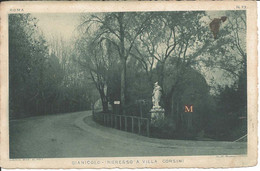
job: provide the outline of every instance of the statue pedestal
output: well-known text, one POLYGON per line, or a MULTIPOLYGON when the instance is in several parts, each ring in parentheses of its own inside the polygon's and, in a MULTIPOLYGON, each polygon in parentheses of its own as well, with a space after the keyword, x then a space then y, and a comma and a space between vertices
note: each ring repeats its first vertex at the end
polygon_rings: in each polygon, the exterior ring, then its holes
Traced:
POLYGON ((150 112, 151 114, 151 124, 156 124, 156 122, 160 120, 164 120, 165 114, 165 110, 159 106, 159 107, 154 106, 151 110, 150 112))

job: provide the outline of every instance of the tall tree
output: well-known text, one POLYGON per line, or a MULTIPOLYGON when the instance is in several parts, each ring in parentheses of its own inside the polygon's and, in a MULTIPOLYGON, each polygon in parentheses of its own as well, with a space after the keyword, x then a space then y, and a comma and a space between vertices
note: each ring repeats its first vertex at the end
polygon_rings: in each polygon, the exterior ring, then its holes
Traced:
POLYGON ((94 29, 99 31, 96 34, 96 41, 103 41, 104 39, 110 42, 114 46, 118 53, 120 63, 121 73, 121 88, 120 86, 121 106, 124 108, 126 101, 126 78, 127 60, 135 42, 137 38, 149 24, 148 24, 152 18, 152 13, 134 13, 136 12, 126 13, 121 12, 119 13, 115 13, 95 14, 87 17, 83 20, 83 24, 87 24, 87 31, 91 32, 94 29))
POLYGON ((81 68, 82 71, 85 71, 85 74, 88 74, 90 78, 93 82, 95 86, 99 93, 101 100, 103 108, 103 112, 108 112, 108 100, 107 93, 108 73, 111 62, 106 52, 106 42, 93 42, 93 38, 88 37, 83 35, 84 36, 81 36, 77 42, 76 46, 78 50, 79 54, 77 59, 76 60, 81 68))
POLYGON ((246 11, 231 11, 226 13, 227 20, 221 26, 217 38, 209 44, 207 51, 203 55, 202 61, 208 68, 221 70, 226 73, 226 78, 230 77, 234 81, 238 79, 241 73, 245 73, 246 67, 247 56, 246 47, 246 11))
POLYGON ((33 106, 31 108, 31 103, 36 101, 35 99, 39 98, 43 95, 42 79, 44 68, 45 63, 48 56, 48 51, 46 43, 42 35, 39 31, 37 27, 37 23, 36 19, 32 17, 28 14, 10 14, 9 17, 9 62, 10 68, 9 72, 10 90, 10 109, 11 113, 21 113, 25 114, 32 113, 33 106))
POLYGON ((150 69, 156 68, 157 72, 157 76, 159 83, 163 89, 163 99, 167 109, 170 109, 170 107, 172 100, 170 100, 178 84, 183 78, 184 73, 187 67, 190 67, 197 63, 199 57, 208 46, 207 40, 209 33, 206 26, 201 20, 205 15, 205 12, 174 12, 170 13, 167 12, 163 13, 155 13, 152 24, 149 28, 143 31, 143 34, 138 35, 138 40, 136 46, 134 46, 135 53, 133 53, 133 57, 135 57, 145 64, 143 66, 147 68, 146 64, 149 63, 150 69), (171 74, 171 81, 165 79, 166 75, 171 74), (168 73, 169 69, 171 70, 171 73, 168 73))

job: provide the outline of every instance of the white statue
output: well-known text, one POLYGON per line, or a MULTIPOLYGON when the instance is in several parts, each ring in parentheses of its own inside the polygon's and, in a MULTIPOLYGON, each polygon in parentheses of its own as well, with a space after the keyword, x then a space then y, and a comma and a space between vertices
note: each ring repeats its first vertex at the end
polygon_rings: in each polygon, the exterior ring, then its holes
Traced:
POLYGON ((159 120, 164 120, 165 117, 164 116, 165 110, 159 105, 162 93, 161 94, 162 89, 158 84, 158 83, 157 81, 154 85, 153 95, 152 98, 153 106, 150 112, 151 114, 151 124, 155 126, 157 125, 158 127, 157 122, 159 120))
POLYGON ((152 100, 153 104, 153 108, 161 108, 159 104, 161 96, 161 92, 162 88, 158 85, 158 83, 157 81, 154 85, 153 95, 152 100))

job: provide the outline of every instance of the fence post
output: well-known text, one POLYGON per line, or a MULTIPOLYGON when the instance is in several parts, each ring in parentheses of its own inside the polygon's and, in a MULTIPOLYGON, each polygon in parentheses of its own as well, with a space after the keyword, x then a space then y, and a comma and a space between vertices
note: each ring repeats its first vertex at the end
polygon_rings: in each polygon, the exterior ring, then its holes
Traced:
POLYGON ((125 131, 127 131, 127 117, 125 116, 124 115, 125 119, 125 131))
POLYGON ((141 131, 141 125, 140 118, 138 118, 138 132, 140 135, 141 131))
POLYGON ((142 118, 143 117, 142 108, 142 103, 140 103, 140 117, 142 118))
POLYGON ((119 116, 120 122, 120 131, 122 128, 122 124, 121 119, 121 115, 119 116))
POLYGON ((112 128, 113 124, 113 118, 111 113, 110 118, 110 122, 111 120, 110 125, 112 128))
POLYGON ((135 118, 131 117, 132 121, 132 131, 134 134, 134 119, 135 118))
POLYGON ((108 126, 108 119, 109 119, 107 115, 108 114, 104 114, 106 115, 106 126, 108 126))
POLYGON ((147 136, 150 137, 150 123, 148 118, 147 121, 147 136))
POLYGON ((117 115, 115 115, 115 128, 117 128, 117 115))

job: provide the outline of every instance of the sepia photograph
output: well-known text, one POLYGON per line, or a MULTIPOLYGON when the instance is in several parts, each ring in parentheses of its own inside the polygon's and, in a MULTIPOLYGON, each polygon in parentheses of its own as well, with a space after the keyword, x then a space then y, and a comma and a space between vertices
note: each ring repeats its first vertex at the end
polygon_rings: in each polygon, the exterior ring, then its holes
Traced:
POLYGON ((247 112, 255 106, 248 105, 249 93, 249 79, 257 79, 257 75, 248 75, 248 65, 256 56, 249 57, 248 49, 257 47, 248 47, 248 39, 254 41, 248 30, 248 9, 246 2, 235 9, 217 10, 140 10, 57 12, 26 11, 26 8, 10 8, 6 18, 8 25, 7 77, 8 83, 7 95, 8 99, 6 117, 8 122, 3 124, 8 131, 6 157, 11 161, 40 161, 48 159, 76 158, 70 162, 72 166, 107 168, 132 165, 140 163, 145 167, 159 167, 164 163, 169 165, 185 163, 185 158, 174 158, 183 156, 210 157, 247 157, 249 145, 248 131, 250 122, 255 114, 247 112), (165 157, 159 161, 155 157, 165 157), (135 157, 147 157, 139 160, 135 157), (95 160, 99 158, 106 158, 106 160, 95 160))

